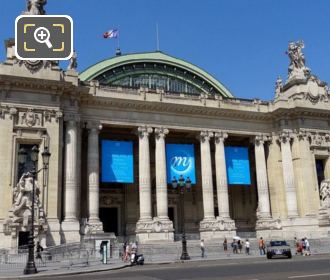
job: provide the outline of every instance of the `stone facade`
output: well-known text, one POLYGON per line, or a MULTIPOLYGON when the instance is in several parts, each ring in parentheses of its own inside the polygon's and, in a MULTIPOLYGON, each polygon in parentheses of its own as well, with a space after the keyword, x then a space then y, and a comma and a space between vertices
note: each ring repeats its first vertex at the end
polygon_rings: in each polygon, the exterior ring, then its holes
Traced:
MULTIPOLYGON (((80 75, 72 65, 65 71, 61 70, 56 62, 39 61, 20 61, 15 57, 13 41, 7 40, 7 59, 0 67, 0 178, 0 248, 14 248, 18 246, 20 237, 25 230, 28 217, 15 220, 19 224, 8 231, 8 219, 15 203, 15 190, 19 180, 18 151, 22 145, 38 145, 40 149, 47 146, 51 153, 49 169, 38 174, 38 181, 43 183, 40 189, 40 202, 45 216, 42 223, 44 231, 35 234, 48 246, 80 241, 81 237, 109 232, 105 218, 113 221, 111 225, 118 238, 137 239, 141 242, 172 242, 184 226, 188 238, 218 239, 238 234, 252 232, 258 236, 292 238, 297 235, 315 238, 327 237, 330 227, 329 183, 330 177, 330 117, 329 90, 327 84, 311 74, 302 55, 303 43, 291 43, 288 50, 290 61, 288 80, 283 84, 281 79, 277 79, 274 100, 269 102, 258 100, 243 100, 229 96, 217 81, 202 75, 202 71, 177 60, 178 66, 192 71, 191 79, 202 84, 215 85, 219 92, 213 92, 210 85, 208 94, 201 88, 201 93, 171 92, 160 88, 111 85, 102 82, 102 77, 116 73, 110 68, 112 59, 90 68, 80 75), (101 139, 130 140, 134 141, 134 184, 103 184, 100 179, 101 152, 99 146, 101 139), (196 170, 197 183, 185 194, 181 204, 179 193, 167 184, 166 163, 166 143, 193 143, 196 148, 196 170), (251 169, 251 186, 228 186, 225 156, 225 145, 248 146, 251 169)), ((121 56, 125 70, 144 59, 145 68, 152 58, 155 70, 162 61, 162 70, 173 66, 173 58, 161 53, 145 53, 136 61, 129 56, 121 56)))

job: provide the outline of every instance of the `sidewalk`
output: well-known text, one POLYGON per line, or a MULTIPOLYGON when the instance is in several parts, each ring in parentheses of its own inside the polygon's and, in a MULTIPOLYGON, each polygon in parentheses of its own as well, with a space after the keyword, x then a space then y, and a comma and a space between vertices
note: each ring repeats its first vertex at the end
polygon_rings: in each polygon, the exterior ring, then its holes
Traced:
POLYGON ((119 262, 114 262, 106 264, 99 263, 93 263, 89 265, 75 265, 70 267, 66 267, 62 265, 49 265, 46 267, 42 267, 38 268, 38 273, 31 275, 23 275, 24 268, 19 268, 8 270, 0 270, 0 279, 17 279, 26 278, 35 279, 39 277, 68 275, 77 274, 90 273, 110 270, 114 270, 124 268, 130 266, 129 263, 125 263, 121 261, 117 261, 119 262))

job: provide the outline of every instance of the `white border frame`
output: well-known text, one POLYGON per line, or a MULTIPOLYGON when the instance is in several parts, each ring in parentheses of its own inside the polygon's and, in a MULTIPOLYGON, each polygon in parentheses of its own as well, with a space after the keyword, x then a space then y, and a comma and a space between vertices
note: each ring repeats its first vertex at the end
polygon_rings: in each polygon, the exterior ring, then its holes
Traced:
POLYGON ((67 15, 21 15, 17 17, 15 21, 15 54, 18 59, 23 60, 67 60, 71 58, 73 54, 73 21, 71 17, 67 15), (71 23, 71 50, 69 56, 68 56, 64 58, 22 58, 22 57, 18 55, 16 45, 17 47, 17 25, 18 21, 22 18, 26 18, 27 17, 64 17, 68 19, 71 23))

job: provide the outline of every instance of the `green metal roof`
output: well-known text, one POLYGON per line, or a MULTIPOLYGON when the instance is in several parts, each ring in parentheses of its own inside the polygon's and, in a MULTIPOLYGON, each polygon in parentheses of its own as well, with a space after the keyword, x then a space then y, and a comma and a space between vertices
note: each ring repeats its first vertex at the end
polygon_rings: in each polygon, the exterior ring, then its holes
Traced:
POLYGON ((167 64, 175 67, 179 67, 185 70, 190 72, 204 80, 210 84, 225 97, 233 97, 230 91, 221 83, 208 73, 200 68, 190 63, 185 61, 168 55, 161 52, 147 52, 145 53, 139 53, 122 55, 113 57, 99 62, 93 65, 82 72, 79 76, 80 80, 87 81, 95 79, 99 76, 108 71, 117 67, 123 66, 127 64, 136 63, 150 62, 167 64))

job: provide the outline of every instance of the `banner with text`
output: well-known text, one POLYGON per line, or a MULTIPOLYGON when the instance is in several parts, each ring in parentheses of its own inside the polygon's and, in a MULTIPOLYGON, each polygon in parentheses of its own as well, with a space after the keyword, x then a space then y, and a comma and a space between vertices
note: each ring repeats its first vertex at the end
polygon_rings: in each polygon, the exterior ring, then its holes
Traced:
POLYGON ((189 176, 192 184, 196 184, 195 167, 195 163, 194 144, 166 144, 166 150, 167 172, 167 183, 171 183, 174 176, 178 180, 181 174, 186 180, 189 176))
POLYGON ((248 148, 244 147, 236 147, 227 146, 225 149, 225 155, 228 183, 230 185, 251 185, 250 172, 250 168, 248 152, 248 148))
POLYGON ((122 141, 102 140, 101 144, 102 146, 102 182, 130 183, 134 183, 134 176, 133 153, 133 141, 122 141))

